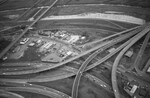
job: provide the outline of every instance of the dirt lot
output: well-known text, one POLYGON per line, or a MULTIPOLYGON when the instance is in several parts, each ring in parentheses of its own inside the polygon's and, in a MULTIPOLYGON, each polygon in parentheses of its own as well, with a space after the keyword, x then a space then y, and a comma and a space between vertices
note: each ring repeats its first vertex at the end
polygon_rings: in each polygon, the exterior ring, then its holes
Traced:
MULTIPOLYGON (((82 4, 114 4, 135 6, 139 8, 140 9, 141 7, 146 9, 149 10, 150 8, 150 0, 61 0, 56 4, 59 5, 72 5, 77 4, 75 5, 82 4)), ((114 96, 110 94, 101 87, 96 85, 92 82, 85 78, 82 78, 81 81, 79 89, 79 98, 114 98, 114 96)), ((72 77, 61 80, 59 80, 51 82, 33 83, 40 85, 54 88, 55 89, 65 93, 69 95, 71 95, 71 91, 74 78, 75 77, 72 77)), ((7 10, 9 10, 21 8, 30 8, 34 3, 38 1, 39 0, 6 0, 6 2, 1 2, 4 0, 0 0, 0 11, 7 10)), ((64 8, 60 10, 59 9, 57 10, 53 9, 52 11, 57 11, 52 13, 60 14, 71 13, 77 13, 78 11, 83 12, 87 11, 87 9, 83 7, 76 7, 78 8, 72 7, 72 9, 70 8, 71 9, 64 8), (74 8, 77 12, 73 11, 74 8), (83 10, 80 10, 81 9, 83 10)), ((25 98, 48 98, 45 96, 36 95, 33 93, 23 93, 21 94, 25 96, 25 98)), ((102 77, 105 82, 108 81, 108 84, 112 85, 111 84, 109 78, 110 80, 110 75, 109 70, 102 70, 105 78, 102 77)), ((42 22, 37 23, 36 25, 44 28, 49 27, 50 23, 50 22, 48 20, 46 25, 45 23, 47 22, 42 23, 42 22), (43 24, 42 26, 40 25, 43 24)), ((94 72, 97 76, 101 76, 98 73, 101 70, 97 70, 97 73, 96 73, 94 69, 93 74, 94 72)), ((86 29, 90 32, 90 31, 96 33, 94 32, 98 32, 99 31, 86 29)), ((112 9, 106 7, 107 10, 112 9)), ((42 75, 42 73, 38 73, 38 75, 42 75)), ((42 6, 42 4, 41 4, 37 6, 42 6)), ((89 11, 91 10, 95 10, 91 8, 89 11)), ((55 0, 50 0, 51 2, 55 0)), ((113 7, 115 9, 116 9, 118 8, 113 7)), ((94 9, 97 11, 97 8, 94 9)), ((144 13, 144 12, 141 11, 141 13, 144 13)), ((125 98, 129 98, 128 96, 125 98)), ((144 15, 147 13, 145 11, 145 14, 144 15)), ((79 32, 81 33, 81 31, 78 31, 79 32)), ((118 9, 119 10, 121 10, 122 9, 118 9)), ((142 16, 141 16, 142 18, 144 17, 142 16)), ((55 24, 53 23, 51 23, 51 24, 55 24)), ((78 32, 77 31, 73 31, 76 32, 78 32)), ((27 76, 26 76, 27 78, 29 77, 27 76)), ((132 14, 132 11, 131 12, 132 14)), ((46 75, 45 76, 46 78, 46 75)))

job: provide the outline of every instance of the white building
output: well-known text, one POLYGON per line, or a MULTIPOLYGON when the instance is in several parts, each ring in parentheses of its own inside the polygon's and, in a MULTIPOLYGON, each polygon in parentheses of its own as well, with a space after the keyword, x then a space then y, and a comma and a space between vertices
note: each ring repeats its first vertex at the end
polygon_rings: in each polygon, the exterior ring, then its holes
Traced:
POLYGON ((71 35, 69 40, 66 41, 69 43, 73 43, 79 40, 80 38, 80 36, 78 35, 71 35))
POLYGON ((53 42, 48 42, 46 43, 40 47, 39 52, 43 52, 50 48, 50 47, 56 43, 53 42))

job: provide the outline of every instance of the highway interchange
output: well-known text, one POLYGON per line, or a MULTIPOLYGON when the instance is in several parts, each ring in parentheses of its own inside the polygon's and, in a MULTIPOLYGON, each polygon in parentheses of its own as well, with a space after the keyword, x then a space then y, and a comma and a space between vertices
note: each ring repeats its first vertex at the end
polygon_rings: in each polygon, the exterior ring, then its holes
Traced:
MULTIPOLYGON (((145 24, 145 25, 132 28, 129 29, 121 27, 116 27, 116 25, 114 25, 115 30, 119 29, 123 31, 116 31, 120 33, 117 33, 113 34, 107 37, 102 38, 102 39, 91 42, 79 47, 80 48, 85 48, 86 50, 86 47, 91 46, 92 48, 88 50, 84 51, 78 55, 65 61, 61 62, 57 64, 53 64, 49 65, 48 63, 33 63, 29 62, 23 63, 3 63, 1 66, 3 67, 0 70, 1 79, 2 83, 1 85, 5 85, 9 86, 11 85, 16 87, 0 87, 0 92, 4 92, 3 89, 4 90, 8 91, 4 93, 7 93, 3 95, 9 98, 11 94, 14 97, 23 98, 23 96, 13 93, 9 92, 10 91, 22 91, 35 93, 44 95, 55 98, 78 98, 78 91, 79 87, 80 79, 82 75, 90 80, 100 86, 113 95, 113 91, 114 91, 115 97, 118 98, 123 98, 121 97, 117 97, 121 95, 120 94, 117 85, 116 72, 120 73, 121 72, 125 75, 130 79, 135 77, 125 73, 120 68, 117 72, 117 68, 119 61, 119 59, 121 59, 120 55, 122 55, 135 43, 143 36, 147 33, 149 32, 149 24, 145 24), (121 51, 122 49, 123 53, 119 55, 115 62, 113 66, 105 65, 104 63, 104 66, 109 66, 109 68, 112 67, 112 87, 108 84, 101 80, 95 76, 85 72, 103 63, 116 54, 120 51, 121 51), (70 77, 76 75, 73 85, 71 97, 68 95, 59 91, 54 90, 54 89, 41 86, 33 84, 29 84, 26 82, 46 82, 51 81, 58 80, 70 77), (112 52, 106 55, 100 59, 96 62, 88 66, 89 63, 100 53, 106 50, 112 46, 118 43, 128 39, 133 36, 135 36, 118 47, 112 52), (84 56, 92 52, 93 52, 81 65, 79 69, 73 67, 65 66, 66 64, 84 56), (44 76, 44 74, 38 77, 29 78, 25 79, 23 77, 19 79, 20 76, 25 75, 30 75, 45 71, 46 70, 50 71, 47 73, 54 73, 51 75, 44 76), (10 79, 6 77, 12 76, 10 79), (139 33, 140 31, 144 31, 144 34, 143 32, 139 33), (54 67, 56 69, 52 71, 50 70, 54 69, 54 67), (57 70, 56 70, 57 67, 59 69, 57 70)), ((47 10, 46 10, 26 28, 23 31, 18 38, 14 41, 5 49, 0 54, 0 58, 1 58, 9 51, 12 46, 20 40, 24 34, 28 32, 28 31, 34 24, 40 20, 43 15, 53 7, 53 5, 59 0, 57 0, 50 6, 49 6, 47 10)), ((77 20, 73 20, 73 24, 77 24, 72 26, 78 26, 81 22, 75 22, 77 20)), ((144 82, 142 81, 142 86, 145 83, 148 87, 150 86, 148 82, 144 82)), ((80 24, 84 25, 88 23, 84 22, 80 24)), ((149 37, 144 39, 148 41, 149 37)), ((107 25, 103 27, 110 27, 107 25)), ((145 46, 141 46, 146 48, 145 44, 144 43, 145 46)), ((86 25, 90 26, 92 29, 91 25, 86 25)), ((110 29, 112 25, 113 24, 111 24, 110 29)), ((143 41, 146 43, 148 42, 143 41)), ((58 23, 59 25, 59 20, 58 23)), ((139 54, 140 56, 140 51, 139 54)))

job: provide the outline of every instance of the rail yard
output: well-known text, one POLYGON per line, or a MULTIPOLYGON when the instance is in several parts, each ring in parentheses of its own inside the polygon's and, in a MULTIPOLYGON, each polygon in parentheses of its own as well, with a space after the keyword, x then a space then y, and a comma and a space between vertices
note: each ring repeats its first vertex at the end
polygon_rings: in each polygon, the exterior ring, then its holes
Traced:
POLYGON ((31 0, 25 4, 24 0, 0 0, 0 75, 0 98, 75 98, 150 98, 150 21, 150 9, 146 2, 142 2, 145 6, 137 0, 134 1, 137 3, 124 2, 120 0, 121 4, 118 2, 110 2, 106 0, 97 1, 87 0, 31 0), (136 3, 136 7, 132 5, 136 3))

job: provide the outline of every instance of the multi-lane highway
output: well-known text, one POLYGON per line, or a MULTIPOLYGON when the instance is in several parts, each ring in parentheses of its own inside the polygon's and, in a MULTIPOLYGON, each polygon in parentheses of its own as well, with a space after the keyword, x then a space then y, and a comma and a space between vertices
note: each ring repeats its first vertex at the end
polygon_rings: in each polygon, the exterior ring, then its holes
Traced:
MULTIPOLYGON (((98 61, 101 62, 101 63, 104 62, 104 60, 106 60, 106 59, 103 59, 101 61, 98 61)), ((99 63, 94 65, 95 68, 95 65, 101 64, 99 63)), ((93 65, 91 67, 88 67, 91 68, 92 67, 93 68, 93 65)), ((115 50, 120 51, 118 49, 115 50)), ((113 53, 116 53, 116 52, 113 52, 113 53)), ((107 59, 109 59, 107 58, 107 59)), ((132 32, 133 33, 133 32, 132 32)), ((119 49, 120 49, 120 48, 119 49)), ((88 68, 87 68, 88 69, 88 68)))
POLYGON ((16 93, 11 92, 7 91, 3 90, 5 89, 0 89, 0 95, 1 97, 14 98, 24 98, 24 97, 16 93))
MULTIPOLYGON (((88 63, 98 54, 104 50, 107 50, 105 49, 109 48, 109 46, 107 47, 103 46, 106 47, 104 49, 102 48, 98 50, 88 57, 85 61, 84 63, 83 61, 83 63, 79 69, 77 73, 77 75, 74 81, 73 87, 72 90, 72 96, 73 98, 77 98, 78 96, 77 97, 78 93, 78 90, 80 79, 84 71, 87 66, 88 63)), ((134 40, 132 39, 130 40, 123 44, 118 48, 114 51, 113 51, 113 53, 117 53, 115 51, 118 50, 118 51, 124 47, 131 42, 131 40, 134 40)), ((105 59, 104 58, 106 57, 103 58, 99 61, 98 61, 100 65, 103 61, 104 62, 105 59)), ((109 56, 106 56, 107 60, 108 58, 107 57, 109 56)), ((111 45, 113 45, 112 43, 111 45)))
MULTIPOLYGON (((72 92, 72 96, 73 98, 77 98, 78 96, 78 89, 80 81, 80 79, 82 75, 85 70, 85 69, 90 61, 93 59, 99 54, 108 48, 116 44, 117 43, 112 43, 109 45, 107 45, 99 49, 89 56, 82 64, 78 71, 73 84, 72 92)), ((100 64, 108 59, 110 57, 106 56, 107 57, 109 57, 106 59, 100 59, 102 60, 98 61, 99 63, 95 65, 93 63, 94 67, 93 66, 90 68, 94 68, 95 66, 100 64)), ((114 54, 118 52, 118 51, 117 52, 113 52, 114 54)), ((117 49, 115 50, 119 50, 119 48, 117 49)), ((121 46, 120 50, 121 48, 122 48, 121 46)), ((112 54, 111 56, 113 56, 112 54)))
MULTIPOLYGON (((133 69, 134 67, 135 69, 136 70, 138 74, 142 76, 142 73, 144 73, 140 70, 139 69, 140 62, 142 61, 142 57, 147 46, 147 44, 149 40, 150 36, 150 31, 146 36, 144 41, 143 42, 143 43, 139 51, 137 56, 133 65, 133 69)), ((132 69, 131 69, 129 70, 134 70, 132 69)))
MULTIPOLYGON (((108 45, 108 46, 114 43, 117 43, 122 41, 130 37, 131 36, 132 36, 140 31, 143 27, 138 28, 137 30, 133 31, 130 33, 123 35, 121 35, 121 36, 109 41, 103 42, 103 43, 99 45, 94 47, 94 48, 88 50, 80 54, 65 61, 61 62, 57 64, 52 64, 49 66, 43 66, 34 68, 30 67, 29 68, 28 70, 24 70, 18 71, 17 70, 13 72, 14 71, 10 72, 12 71, 8 72, 1 72, 2 75, 7 75, 11 74, 12 75, 23 74, 36 73, 42 71, 47 70, 61 66, 76 59, 78 59, 78 58, 83 56, 100 48, 106 45, 108 45)), ((104 39, 106 40, 105 37, 104 39)), ((103 41, 102 39, 101 41, 103 41)))
MULTIPOLYGON (((19 79, 19 77, 16 79, 7 79, 1 78, 1 81, 4 81, 4 85, 6 81, 7 84, 8 80, 10 82, 22 83, 31 82, 48 82, 62 79, 70 77, 76 74, 78 70, 78 69, 72 67, 66 66, 65 67, 58 69, 52 73, 51 71, 46 74, 41 75, 37 75, 37 77, 35 77, 35 78, 31 76, 33 78, 28 77, 28 79, 19 79)), ((112 93, 112 90, 110 85, 106 83, 102 80, 101 80, 98 78, 90 74, 86 73, 83 75, 86 79, 87 78, 93 82, 94 83, 95 83, 103 88, 107 91, 111 93, 112 93)), ((3 84, 2 82, 1 84, 3 84)))
POLYGON ((113 65, 112 70, 112 75, 111 73, 112 78, 111 76, 112 84, 112 85, 114 92, 116 98, 120 98, 121 97, 120 94, 118 87, 117 79, 116 70, 117 72, 117 67, 119 63, 120 60, 126 51, 134 44, 141 38, 145 35, 150 31, 150 25, 149 25, 145 27, 145 29, 131 39, 129 40, 132 41, 128 43, 126 47, 122 50, 116 58, 113 65))
POLYGON ((30 25, 26 28, 25 29, 16 39, 17 40, 15 40, 10 44, 9 45, 9 46, 0 53, 0 58, 2 58, 9 50, 22 36, 23 38, 23 35, 27 33, 30 28, 42 18, 45 14, 46 13, 55 5, 58 0, 56 0, 47 8, 49 9, 47 9, 33 21, 30 25))
POLYGON ((70 96, 64 93, 48 87, 38 85, 26 83, 20 83, 6 82, 1 82, 1 85, 10 86, 16 86, 14 87, 0 87, 0 88, 5 90, 8 91, 22 91, 35 93, 44 95, 54 98, 70 98, 70 96))
MULTIPOLYGON (((2 63, 0 71, 1 85, 5 85, 7 87, 0 87, 0 92, 4 93, 5 98, 10 96, 18 98, 23 98, 23 96, 8 91, 18 91, 29 92, 39 94, 50 97, 57 98, 71 98, 70 96, 64 93, 48 87, 32 84, 26 82, 48 82, 62 79, 70 77, 76 75, 73 85, 72 90, 72 98, 78 98, 78 89, 80 82, 81 76, 87 78, 94 83, 95 83, 113 95, 114 90, 115 98, 119 98, 120 95, 117 87, 117 83, 116 72, 121 73, 130 78, 135 78, 135 75, 131 76, 127 73, 120 68, 122 67, 117 68, 119 61, 124 53, 135 43, 150 30, 144 28, 149 28, 149 24, 128 29, 125 27, 118 25, 117 22, 102 20, 97 21, 96 19, 89 18, 83 19, 84 15, 74 16, 78 14, 72 15, 75 19, 70 19, 70 15, 63 16, 63 12, 60 11, 60 16, 55 16, 44 18, 40 20, 56 3, 59 0, 55 0, 52 5, 45 8, 37 9, 33 14, 31 10, 41 2, 43 1, 39 0, 30 8, 25 11, 20 17, 16 19, 16 21, 21 20, 29 20, 29 26, 23 30, 22 34, 13 42, 0 54, 0 58, 4 56, 8 52, 12 46, 17 43, 20 38, 26 34, 31 27, 38 22, 42 24, 48 20, 49 23, 42 27, 46 26, 49 28, 50 24, 54 24, 53 26, 57 27, 65 25, 67 30, 67 26, 71 26, 76 27, 80 26, 82 27, 91 28, 108 31, 109 32, 113 31, 117 32, 117 33, 92 42, 87 43, 82 45, 76 46, 77 47, 84 50, 79 55, 75 56, 57 64, 45 63, 24 62, 6 63, 2 63), (121 51, 114 63, 112 71, 112 81, 113 91, 110 84, 108 84, 102 80, 95 76, 86 72, 99 65, 106 67, 107 66, 111 71, 111 64, 107 65, 106 61, 118 53, 120 51, 121 51), (103 57, 99 59, 95 62, 88 66, 88 65, 97 55, 111 47, 119 43, 119 45, 121 41, 121 44, 113 51, 107 54, 103 57), (91 55, 85 59, 79 68, 69 67, 71 66, 66 65, 71 62, 89 54, 91 55), (91 46, 90 50, 86 50, 86 47, 88 47, 91 46), (4 92, 5 89, 8 92, 4 92), (25 17, 29 15, 30 17, 25 17), (140 34, 139 32, 143 30, 140 34), (101 64, 105 63, 106 65, 101 64), (60 18, 61 15, 61 20, 60 18)), ((150 33, 149 33, 143 43, 147 43, 143 44, 140 50, 139 55, 143 54, 147 44, 149 39, 150 33)), ((134 65, 137 65, 139 58, 137 58, 134 65)), ((45 37, 40 37, 43 39, 52 40, 45 37)), ((66 43, 62 43, 61 41, 56 41, 66 45, 66 43)), ((0 31, 0 32, 7 31, 7 29, 0 31)), ((149 61, 145 67, 147 68, 149 61)), ((72 6, 76 8, 76 5, 72 6)), ((90 4, 85 6, 91 6, 90 4)), ((69 7, 67 6, 65 5, 64 7, 69 7)), ((146 82, 145 84, 150 84, 146 82)), ((98 76, 102 78, 104 77, 98 76)), ((142 69, 145 70, 147 69, 142 69)))

